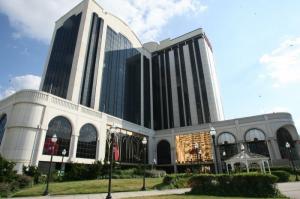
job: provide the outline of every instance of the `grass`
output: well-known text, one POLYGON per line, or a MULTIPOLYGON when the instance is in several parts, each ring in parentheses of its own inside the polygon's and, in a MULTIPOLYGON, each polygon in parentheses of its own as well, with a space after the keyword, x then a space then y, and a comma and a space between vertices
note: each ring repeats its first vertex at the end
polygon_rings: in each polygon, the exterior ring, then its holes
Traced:
MULTIPOLYGON (((169 195, 153 196, 143 197, 143 199, 220 199, 224 198, 229 199, 245 199, 245 197, 233 197, 215 196, 211 196, 195 195, 189 195, 179 194, 177 195, 169 195)), ((141 197, 137 197, 135 198, 129 198, 132 199, 137 199, 141 197)), ((256 198, 252 198, 250 199, 254 199, 256 198)))
MULTIPOLYGON (((88 180, 84 181, 74 181, 70 182, 52 183, 49 184, 49 193, 52 195, 59 195, 82 194, 103 193, 107 192, 108 180, 88 180)), ((137 191, 141 189, 142 185, 142 178, 137 178, 133 179, 112 179, 112 192, 118 192, 137 191)), ((15 193, 12 197, 35 196, 41 196, 45 188, 45 184, 40 185, 36 185, 30 188, 23 189, 15 193)), ((147 189, 153 189, 154 186, 159 184, 162 182, 162 178, 147 178, 146 183, 147 189)))

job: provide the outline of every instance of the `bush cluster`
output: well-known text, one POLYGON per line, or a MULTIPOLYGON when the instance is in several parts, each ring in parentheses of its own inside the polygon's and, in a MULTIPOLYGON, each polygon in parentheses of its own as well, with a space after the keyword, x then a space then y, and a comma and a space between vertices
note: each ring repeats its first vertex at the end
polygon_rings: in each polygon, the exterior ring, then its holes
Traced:
MULTIPOLYGON (((294 170, 290 167, 286 167, 282 166, 280 167, 272 167, 270 168, 272 173, 274 172, 272 171, 283 171, 287 172, 291 174, 294 174, 294 170)), ((300 170, 296 170, 297 174, 300 175, 300 170)))
MULTIPOLYGON (((80 180, 103 179, 107 179, 109 174, 109 165, 107 164, 103 164, 100 162, 96 162, 93 164, 71 164, 67 167, 64 175, 62 178, 63 181, 80 180)), ((132 166, 114 165, 114 168, 112 174, 112 178, 116 179, 135 178, 139 178, 143 176, 144 174, 143 168, 139 166, 132 166)), ((162 170, 146 170, 146 177, 164 177, 166 174, 166 172, 162 170)))
POLYGON ((277 171, 272 171, 272 175, 276 176, 278 177, 278 181, 276 182, 287 182, 289 181, 290 173, 282 170, 275 170, 277 171))
POLYGON ((278 178, 275 176, 267 174, 253 173, 248 173, 246 174, 240 174, 228 175, 224 174, 214 175, 200 175, 194 176, 189 179, 188 183, 191 188, 191 193, 194 194, 214 195, 221 196, 226 196, 261 197, 272 197, 277 196, 279 192, 276 188, 275 184, 278 178))
POLYGON ((168 189, 181 188, 185 188, 189 187, 188 184, 188 179, 193 175, 191 174, 187 174, 183 173, 181 174, 169 174, 164 177, 162 183, 156 186, 157 189, 168 189))
POLYGON ((13 162, 8 161, 0 155, 0 197, 6 197, 10 196, 13 192, 17 191, 18 189, 28 187, 33 185, 33 180, 31 177, 24 175, 18 175, 13 169, 15 165, 13 162))

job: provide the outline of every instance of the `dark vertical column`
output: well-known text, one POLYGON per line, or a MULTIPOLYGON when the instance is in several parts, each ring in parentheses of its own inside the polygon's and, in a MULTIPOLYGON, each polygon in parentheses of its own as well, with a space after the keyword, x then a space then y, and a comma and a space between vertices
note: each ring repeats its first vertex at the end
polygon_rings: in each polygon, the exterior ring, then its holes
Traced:
POLYGON ((178 98, 179 110, 180 122, 180 126, 185 126, 185 115, 183 102, 182 85, 181 75, 179 62, 178 49, 176 46, 173 50, 174 50, 175 66, 176 76, 177 88, 178 98))
POLYGON ((161 82, 162 94, 161 99, 163 107, 162 109, 163 113, 162 115, 163 117, 163 128, 166 129, 168 128, 168 124, 167 107, 167 100, 166 81, 165 72, 164 55, 162 51, 159 55, 160 59, 160 70, 161 78, 160 76, 161 82))
POLYGON ((192 75, 194 87, 195 97, 198 119, 198 123, 200 124, 204 123, 202 113, 201 97, 200 92, 199 83, 195 59, 193 45, 192 41, 188 42, 189 51, 191 62, 192 75))
POLYGON ((158 55, 154 55, 152 58, 152 78, 153 102, 153 114, 154 128, 155 130, 159 130, 162 129, 161 107, 160 96, 160 86, 159 67, 159 59, 158 55))
POLYGON ((187 82, 187 78, 185 64, 184 60, 183 47, 181 44, 179 47, 180 62, 182 79, 183 89, 183 93, 185 105, 186 121, 186 125, 191 125, 191 115, 190 111, 189 96, 187 82))
POLYGON ((150 95, 150 65, 149 60, 147 57, 143 56, 144 68, 143 74, 144 78, 144 114, 144 126, 148 128, 151 128, 151 112, 150 95))
POLYGON ((201 54, 198 41, 200 39, 198 38, 199 39, 194 39, 194 42, 196 54, 196 59, 198 68, 198 72, 200 81, 200 85, 201 89, 202 97, 203 106, 205 118, 204 119, 204 123, 208 123, 211 122, 210 115, 208 100, 206 87, 204 74, 203 70, 203 66, 201 56, 201 54))
POLYGON ((84 73, 83 77, 81 93, 81 98, 80 103, 86 106, 90 107, 91 105, 91 101, 93 84, 93 80, 95 72, 96 58, 97 57, 98 45, 99 37, 103 36, 102 35, 102 30, 101 25, 102 19, 98 17, 98 15, 94 13, 93 14, 92 22, 91 24, 89 40, 87 50, 84 73))
POLYGON ((168 103, 169 117, 169 127, 172 128, 174 127, 174 123, 173 108, 172 92, 171 81, 170 66, 169 55, 169 51, 171 50, 166 50, 165 53, 166 72, 167 88, 168 103))

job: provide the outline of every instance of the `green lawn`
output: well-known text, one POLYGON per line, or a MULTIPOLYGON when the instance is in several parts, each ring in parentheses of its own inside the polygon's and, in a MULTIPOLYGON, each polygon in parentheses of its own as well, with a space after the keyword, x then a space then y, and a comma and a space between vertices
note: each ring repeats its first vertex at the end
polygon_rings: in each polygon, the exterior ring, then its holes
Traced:
MULTIPOLYGON (((245 199, 245 197, 229 197, 219 196, 221 197, 213 196, 208 196, 192 195, 163 195, 161 196, 153 196, 143 197, 143 199, 224 199, 222 198, 229 199, 245 199)), ((137 199, 141 197, 137 197, 135 198, 126 198, 129 199, 137 199)), ((256 198, 252 198, 250 199, 254 199, 256 198)))
MULTIPOLYGON (((79 194, 102 193, 107 192, 108 180, 87 180, 85 181, 76 181, 68 182, 54 183, 50 183, 49 188, 49 193, 52 195, 60 195, 79 194)), ((142 178, 132 179, 112 179, 112 192, 131 191, 137 191, 141 189, 142 185, 142 178)), ((30 188, 23 189, 17 192, 13 195, 14 197, 27 196, 41 196, 45 188, 45 184, 40 185, 36 185, 30 188)), ((152 189, 156 185, 162 183, 162 178, 147 178, 146 183, 147 189, 152 189)))

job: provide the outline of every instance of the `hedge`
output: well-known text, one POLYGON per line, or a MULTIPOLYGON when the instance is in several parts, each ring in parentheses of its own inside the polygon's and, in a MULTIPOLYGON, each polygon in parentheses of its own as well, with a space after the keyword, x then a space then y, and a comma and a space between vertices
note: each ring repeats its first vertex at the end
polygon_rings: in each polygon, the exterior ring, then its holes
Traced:
POLYGON ((278 177, 278 181, 276 182, 287 182, 289 181, 290 173, 285 171, 275 170, 277 171, 273 171, 272 174, 273 175, 277 176, 278 177))
POLYGON ((213 175, 208 174, 206 175, 200 175, 194 176, 189 179, 188 183, 191 188, 191 194, 197 194, 223 196, 261 197, 272 197, 277 196, 279 192, 276 188, 275 184, 278 179, 277 177, 272 175, 267 174, 251 173, 246 174, 239 174, 229 175, 225 174, 213 175))
POLYGON ((163 182, 155 187, 155 188, 160 190, 165 189, 183 188, 185 188, 189 187, 188 185, 188 181, 192 174, 168 174, 163 178, 163 182))

